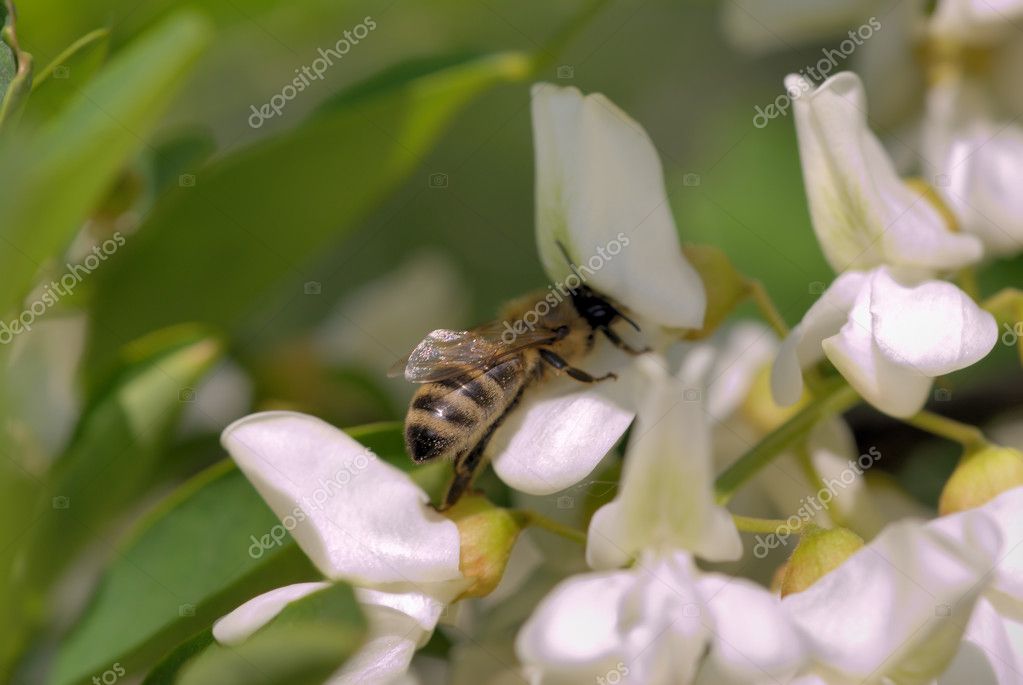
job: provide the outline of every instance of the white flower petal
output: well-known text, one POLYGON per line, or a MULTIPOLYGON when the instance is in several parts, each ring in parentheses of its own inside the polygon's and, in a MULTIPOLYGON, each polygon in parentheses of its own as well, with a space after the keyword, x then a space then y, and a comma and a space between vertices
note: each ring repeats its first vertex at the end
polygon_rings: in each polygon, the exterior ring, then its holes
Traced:
POLYGON ((711 648, 702 665, 696 685, 765 685, 788 681, 805 663, 807 656, 804 640, 783 609, 778 597, 748 580, 713 573, 698 580, 700 593, 709 609, 712 628, 711 648))
POLYGON ((966 631, 965 637, 948 669, 939 677, 937 685, 959 685, 966 682, 972 685, 1015 685, 1023 680, 1023 665, 1012 644, 1007 629, 1007 622, 982 598, 977 604, 966 631))
POLYGON ((1000 612, 1018 621, 1023 621, 1023 543, 1023 488, 1015 488, 1002 494, 979 509, 998 525, 1005 541, 1005 547, 999 560, 997 569, 988 596, 1000 612))
POLYGON ((428 583, 459 579, 459 533, 454 523, 433 511, 427 504, 428 497, 405 473, 383 462, 345 433, 314 417, 291 412, 264 412, 240 420, 225 429, 221 442, 279 518, 294 520, 293 537, 325 576, 369 585, 389 583, 428 583))
MULTIPOLYGON (((643 389, 645 397, 626 455, 619 493, 614 501, 598 510, 591 521, 587 549, 587 562, 594 568, 612 567, 645 549, 685 549, 707 560, 718 561, 737 559, 742 553, 741 541, 728 511, 714 503, 712 459, 709 441, 709 426, 703 403, 706 390, 700 373, 693 369, 683 369, 683 377, 697 378, 696 383, 668 376, 663 357, 648 353, 636 361, 649 381, 643 389)), ((712 349, 705 346, 689 352, 694 366, 707 367, 713 359, 712 349)))
POLYGON ((913 415, 924 406, 933 379, 909 365, 897 363, 881 352, 874 339, 874 320, 871 313, 871 289, 869 285, 860 292, 846 322, 838 334, 823 341, 822 346, 828 358, 856 391, 877 408, 893 416, 902 417, 913 415))
POLYGON ((717 420, 722 420, 730 416, 743 403, 759 371, 776 356, 778 346, 777 339, 771 330, 759 323, 745 321, 728 328, 720 339, 714 341, 716 355, 707 380, 707 408, 710 416, 717 420))
POLYGON ((516 641, 516 652, 524 664, 538 668, 550 674, 543 682, 557 682, 557 674, 561 674, 566 682, 579 682, 570 680, 573 675, 585 674, 591 678, 604 674, 623 658, 622 645, 618 629, 620 606, 625 595, 636 583, 635 575, 630 571, 588 574, 572 577, 556 586, 541 602, 521 630, 516 641))
POLYGON ((642 127, 601 94, 583 96, 576 88, 560 88, 547 83, 533 86, 532 104, 536 157, 537 244, 547 274, 556 282, 564 282, 571 272, 555 241, 562 242, 590 285, 634 312, 665 327, 700 328, 706 305, 702 280, 683 255, 664 185, 662 168, 654 146, 642 127))
POLYGON ((438 584, 429 588, 432 592, 428 593, 413 590, 399 591, 385 591, 362 588, 355 588, 355 597, 362 606, 386 607, 398 611, 414 619, 424 631, 432 631, 436 626, 440 617, 446 606, 458 594, 460 582, 455 584, 438 584))
POLYGON ((490 445, 493 467, 498 476, 512 488, 532 494, 543 495, 557 492, 578 483, 590 473, 624 433, 634 418, 634 412, 625 408, 623 402, 615 398, 615 389, 608 384, 622 383, 625 378, 582 389, 577 381, 552 382, 543 387, 531 389, 523 402, 494 434, 490 445))
POLYGON ((923 524, 910 521, 896 523, 807 590, 787 596, 782 603, 815 645, 816 661, 833 672, 854 680, 886 676, 897 682, 911 674, 913 682, 923 682, 940 674, 954 655, 965 628, 964 617, 969 616, 984 587, 983 579, 993 566, 1002 545, 1001 535, 983 513, 967 512, 923 524))
POLYGON ((771 386, 775 401, 784 406, 794 404, 801 397, 803 389, 802 370, 824 359, 822 341, 838 332, 846 322, 857 297, 868 281, 868 273, 851 271, 840 275, 810 308, 800 323, 790 333, 780 348, 772 369, 771 386))
POLYGON ((1018 30, 1015 22, 1023 13, 1023 3, 1019 0, 939 0, 930 21, 930 33, 934 38, 952 41, 984 44, 994 42, 1018 30))
POLYGON ((346 661, 344 665, 327 680, 325 685, 392 685, 406 673, 417 648, 427 640, 431 631, 425 631, 416 620, 400 611, 384 606, 370 604, 363 607, 369 626, 367 639, 355 654, 346 661))
POLYGON ((257 596, 243 604, 214 623, 212 630, 214 638, 221 644, 232 646, 240 644, 278 615, 287 605, 330 585, 325 582, 308 582, 281 587, 257 596))
POLYGON ((882 268, 872 277, 870 305, 874 338, 880 351, 890 360, 928 376, 939 376, 970 366, 986 356, 997 342, 998 330, 994 317, 978 307, 968 295, 952 284, 941 281, 929 281, 914 287, 906 287, 897 282, 882 268))
POLYGON ((852 72, 844 72, 830 78, 815 90, 810 82, 793 74, 786 79, 786 89, 796 96, 793 104, 805 185, 815 232, 829 262, 837 272, 888 264, 923 270, 950 270, 971 264, 981 259, 981 243, 973 236, 951 232, 937 209, 900 179, 886 151, 867 125, 866 103, 861 80, 852 72))

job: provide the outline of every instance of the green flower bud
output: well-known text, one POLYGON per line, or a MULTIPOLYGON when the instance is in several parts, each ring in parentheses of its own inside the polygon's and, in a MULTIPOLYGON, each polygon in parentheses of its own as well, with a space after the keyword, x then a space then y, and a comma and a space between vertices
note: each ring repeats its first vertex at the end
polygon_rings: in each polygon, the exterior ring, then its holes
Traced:
POLYGON ((802 532, 800 541, 785 567, 784 576, 781 583, 781 596, 806 590, 818 580, 841 564, 864 545, 862 538, 846 528, 823 529, 809 524, 802 532))
POLYGON ((1023 453, 1015 449, 993 445, 989 445, 983 448, 965 455, 945 485, 939 500, 939 514, 945 515, 979 507, 1007 490, 1023 485, 1023 453))
POLYGON ((467 495, 443 513, 458 526, 460 537, 460 571, 471 583, 459 598, 482 597, 493 591, 503 576, 510 554, 519 534, 524 527, 525 523, 510 510, 494 506, 482 495, 467 495))

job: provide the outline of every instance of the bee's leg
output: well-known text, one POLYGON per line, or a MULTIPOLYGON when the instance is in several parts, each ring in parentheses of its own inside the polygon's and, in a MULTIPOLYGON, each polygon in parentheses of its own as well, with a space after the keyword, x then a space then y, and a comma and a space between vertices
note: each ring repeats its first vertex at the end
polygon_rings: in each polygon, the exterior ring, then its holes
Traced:
POLYGON ((652 351, 651 348, 647 347, 640 349, 633 348, 629 345, 615 332, 609 327, 602 327, 600 330, 608 339, 613 345, 632 355, 637 355, 652 351))
POLYGON ((617 378, 617 375, 613 373, 608 373, 600 377, 596 377, 580 369, 570 366, 567 361, 552 351, 540 348, 539 353, 542 359, 556 369, 564 372, 577 381, 588 383, 593 383, 617 378))
POLYGON ((456 456, 454 463, 454 476, 438 510, 444 511, 453 506, 468 490, 484 464, 483 455, 486 444, 485 439, 471 451, 456 456))

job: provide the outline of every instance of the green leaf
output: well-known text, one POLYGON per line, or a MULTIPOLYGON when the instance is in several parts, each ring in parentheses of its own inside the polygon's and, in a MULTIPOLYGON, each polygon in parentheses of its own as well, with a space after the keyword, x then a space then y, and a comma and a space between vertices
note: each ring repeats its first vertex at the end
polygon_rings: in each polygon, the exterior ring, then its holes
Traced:
POLYGON ((290 604, 273 620, 240 645, 231 647, 214 644, 184 668, 179 682, 183 685, 318 685, 336 671, 361 643, 365 629, 365 622, 351 588, 343 584, 332 585, 290 604))
POLYGON ((289 536, 279 546, 259 547, 258 540, 280 523, 232 462, 222 461, 178 489, 160 507, 139 524, 106 573, 97 594, 85 617, 60 647, 51 681, 55 685, 88 684, 92 676, 109 668, 111 663, 121 663, 129 673, 146 672, 174 647, 257 594, 287 584, 318 579, 319 574, 289 536))
POLYGON ((27 107, 26 120, 42 120, 57 113, 72 100, 74 95, 85 86, 101 67, 107 54, 110 32, 106 29, 98 29, 87 34, 74 42, 37 74, 33 82, 31 99, 27 107))
POLYGON ((124 165, 138 149, 209 40, 209 31, 204 19, 193 13, 180 13, 138 39, 98 74, 50 124, 28 139, 18 141, 0 163, 0 238, 6 246, 0 253, 0 312, 16 306, 19 299, 27 292, 41 264, 64 248, 124 165))
POLYGON ((214 641, 212 628, 208 628, 179 645, 152 670, 143 681, 143 685, 174 685, 182 668, 195 656, 210 646, 214 641))
POLYGON ((94 335, 90 345, 91 368, 103 368, 108 350, 120 340, 171 323, 187 320, 211 323, 225 330, 238 330, 252 313, 286 278, 296 279, 310 258, 351 230, 418 164, 455 114, 472 98, 496 83, 521 76, 528 62, 521 54, 504 54, 465 61, 411 77, 404 72, 367 90, 323 110, 295 130, 257 144, 199 170, 187 185, 161 199, 140 231, 118 255, 118 260, 97 275, 94 335))
POLYGON ((89 540, 97 537, 112 518, 128 508, 145 493, 169 435, 185 405, 183 400, 222 353, 222 345, 205 331, 190 325, 157 333, 128 347, 123 366, 93 403, 85 409, 67 451, 54 467, 49 487, 31 534, 27 578, 35 586, 43 590, 89 540))

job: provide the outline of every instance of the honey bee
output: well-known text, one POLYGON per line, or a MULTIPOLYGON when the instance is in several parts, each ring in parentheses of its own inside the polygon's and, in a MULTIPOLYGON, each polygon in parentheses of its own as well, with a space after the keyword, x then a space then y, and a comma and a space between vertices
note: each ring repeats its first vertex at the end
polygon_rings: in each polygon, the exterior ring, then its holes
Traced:
POLYGON ((501 319, 466 331, 434 330, 404 360, 391 369, 391 375, 404 375, 408 381, 422 384, 412 398, 405 422, 405 440, 408 453, 417 464, 440 458, 453 458, 454 475, 439 509, 449 509, 467 491, 484 464, 484 451, 494 432, 517 405, 527 389, 561 373, 585 384, 616 379, 612 372, 597 377, 571 364, 593 350, 598 331, 616 346, 633 355, 647 351, 631 347, 610 327, 621 318, 638 331, 640 327, 608 299, 586 286, 563 247, 559 245, 580 283, 563 298, 552 298, 545 290, 516 299, 503 310, 501 319), (536 322, 520 326, 531 312, 536 322))

